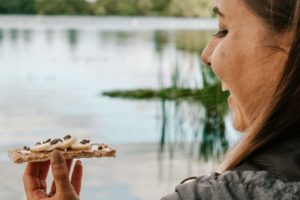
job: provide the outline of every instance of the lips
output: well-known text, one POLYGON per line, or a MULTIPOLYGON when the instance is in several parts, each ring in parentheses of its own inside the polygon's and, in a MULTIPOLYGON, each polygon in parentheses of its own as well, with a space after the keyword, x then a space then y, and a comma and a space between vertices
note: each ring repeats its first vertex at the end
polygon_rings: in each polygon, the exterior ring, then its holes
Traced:
POLYGON ((229 107, 232 107, 233 103, 233 99, 231 95, 230 95, 227 100, 229 107))

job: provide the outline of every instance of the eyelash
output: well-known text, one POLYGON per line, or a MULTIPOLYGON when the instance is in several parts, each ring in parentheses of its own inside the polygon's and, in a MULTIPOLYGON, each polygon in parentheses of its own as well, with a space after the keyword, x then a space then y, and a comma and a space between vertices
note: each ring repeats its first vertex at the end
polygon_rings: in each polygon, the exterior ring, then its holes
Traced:
POLYGON ((227 30, 220 30, 216 33, 212 35, 217 38, 222 38, 226 36, 228 32, 227 30))

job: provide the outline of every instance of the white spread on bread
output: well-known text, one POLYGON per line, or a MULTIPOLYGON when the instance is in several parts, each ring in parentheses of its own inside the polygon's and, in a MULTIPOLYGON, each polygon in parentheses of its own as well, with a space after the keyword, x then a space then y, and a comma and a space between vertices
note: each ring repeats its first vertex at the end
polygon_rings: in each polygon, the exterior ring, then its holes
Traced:
POLYGON ((36 153, 43 152, 50 152, 56 149, 58 150, 65 151, 93 151, 91 152, 98 151, 102 151, 104 152, 113 150, 105 144, 99 144, 91 143, 90 140, 84 139, 79 142, 78 141, 76 137, 71 135, 67 135, 62 139, 59 138, 55 139, 49 139, 43 142, 37 142, 34 146, 30 147, 31 148, 25 146, 24 148, 19 151, 23 154, 30 154, 30 152, 36 153))
POLYGON ((62 150, 67 149, 73 145, 77 142, 77 138, 75 136, 67 135, 63 138, 63 142, 61 143, 59 148, 62 150))
POLYGON ((51 146, 46 150, 48 151, 52 151, 56 149, 59 149, 64 150, 60 148, 63 142, 64 141, 58 138, 56 139, 55 139, 50 142, 51 146))
POLYGON ((42 142, 37 142, 35 145, 35 146, 25 149, 25 146, 24 148, 25 150, 29 150, 33 152, 35 152, 48 151, 48 150, 51 146, 50 142, 52 141, 49 139, 47 140, 46 141, 41 143, 42 142))
POLYGON ((73 144, 71 147, 72 150, 90 150, 92 145, 91 146, 90 140, 87 140, 85 139, 83 140, 79 143, 73 144))

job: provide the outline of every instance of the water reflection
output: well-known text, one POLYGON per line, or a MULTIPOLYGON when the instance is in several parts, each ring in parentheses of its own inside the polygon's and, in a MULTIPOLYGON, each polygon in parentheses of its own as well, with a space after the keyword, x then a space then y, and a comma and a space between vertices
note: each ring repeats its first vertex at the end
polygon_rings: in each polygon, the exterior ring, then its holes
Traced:
POLYGON ((210 86, 200 99, 202 99, 198 102, 185 102, 179 101, 171 102, 161 101, 161 133, 159 154, 159 158, 163 158, 163 154, 167 153, 169 158, 173 158, 174 152, 178 151, 178 148, 185 152, 190 158, 196 158, 200 160, 207 161, 211 159, 220 159, 224 153, 228 150, 229 144, 226 133, 224 118, 227 112, 227 108, 226 101, 228 95, 220 92, 220 84, 216 84, 215 86, 210 86))
POLYGON ((69 44, 72 50, 73 49, 77 46, 79 36, 79 32, 78 31, 73 29, 74 30, 67 30, 67 37, 69 44))
POLYGON ((0 46, 4 38, 4 32, 1 28, 0 31, 0 46))
POLYGON ((23 38, 25 42, 25 43, 29 44, 32 40, 33 36, 33 31, 31 30, 26 30, 28 29, 22 31, 23 38))
MULTIPOLYGON (((228 108, 226 102, 228 95, 223 93, 216 77, 211 70, 200 61, 197 65, 202 78, 202 84, 197 84, 197 88, 202 87, 203 93, 199 99, 199 102, 182 102, 178 101, 172 102, 161 101, 161 135, 160 142, 159 157, 162 158, 166 150, 169 154, 169 157, 172 158, 176 147, 186 151, 190 157, 201 159, 205 161, 212 159, 219 159, 227 150, 229 146, 226 136, 225 124, 224 119, 228 108), (187 122, 193 122, 187 126, 187 122), (168 145, 168 150, 165 149, 168 145)), ((212 36, 210 31, 180 31, 175 33, 175 41, 177 52, 184 52, 192 55, 195 54, 200 56, 208 40, 212 36)), ((180 88, 185 86, 185 80, 189 81, 189 77, 180 77, 184 75, 180 60, 180 56, 177 56, 171 77, 171 88, 180 88)), ((170 39, 166 33, 158 31, 155 35, 155 48, 159 56, 160 64, 163 59, 163 50, 170 39)), ((162 82, 163 77, 161 68, 159 71, 158 82, 162 82)), ((193 71, 197 68, 192 61, 188 67, 193 71)), ((164 85, 160 84, 161 88, 164 85)))
POLYGON ((50 45, 53 43, 54 33, 54 31, 50 29, 49 29, 45 31, 46 39, 47 44, 50 45))
POLYGON ((196 31, 180 31, 176 32, 176 48, 179 50, 189 53, 201 53, 205 47, 208 41, 212 36, 212 31, 200 31, 194 30, 196 31))
MULTIPOLYGON (((210 159, 219 159, 226 152, 229 147, 229 143, 226 137, 226 131, 224 119, 228 111, 227 102, 228 94, 222 92, 220 83, 210 68, 205 66, 201 61, 200 55, 211 35, 211 31, 179 31, 174 33, 170 33, 162 31, 156 31, 153 38, 154 46, 158 60, 158 66, 157 70, 159 90, 157 92, 153 91, 156 95, 151 95, 151 90, 137 88, 137 89, 128 92, 124 91, 114 92, 113 97, 120 97, 138 99, 156 99, 162 94, 160 102, 160 116, 161 124, 159 144, 159 159, 164 158, 166 153, 171 160, 179 149, 184 152, 190 157, 206 161, 210 159), (201 90, 198 96, 191 95, 192 99, 172 98, 172 101, 165 100, 168 95, 162 92, 181 92, 185 88, 192 88, 195 92, 201 90), (165 60, 170 59, 169 55, 165 53, 171 44, 177 48, 172 59, 173 62, 168 73, 165 73, 165 60), (169 88, 169 90, 164 89, 169 88)), ((182 96, 173 94, 176 96, 182 96)))
POLYGON ((17 41, 19 34, 18 30, 16 29, 10 29, 9 32, 9 36, 11 41, 14 43, 17 41))

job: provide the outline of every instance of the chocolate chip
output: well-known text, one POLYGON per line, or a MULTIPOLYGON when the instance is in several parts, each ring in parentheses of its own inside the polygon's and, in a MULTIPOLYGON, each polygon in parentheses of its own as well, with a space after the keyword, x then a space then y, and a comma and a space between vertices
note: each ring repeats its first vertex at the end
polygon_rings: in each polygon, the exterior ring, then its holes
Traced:
POLYGON ((66 140, 71 138, 71 135, 67 135, 62 139, 66 140))
POLYGON ((51 139, 49 139, 45 141, 44 140, 43 144, 50 142, 51 142, 51 139))
POLYGON ((38 142, 34 145, 36 146, 41 145, 41 142, 38 142))
POLYGON ((81 141, 80 144, 85 144, 90 143, 90 140, 87 140, 85 139, 81 141))
POLYGON ((50 144, 53 145, 57 144, 60 140, 62 143, 62 140, 60 139, 55 139, 53 140, 52 140, 50 144))
POLYGON ((25 146, 24 145, 23 149, 29 151, 31 149, 29 147, 25 146))
POLYGON ((100 146, 99 145, 98 150, 103 150, 103 148, 104 147, 100 146))

